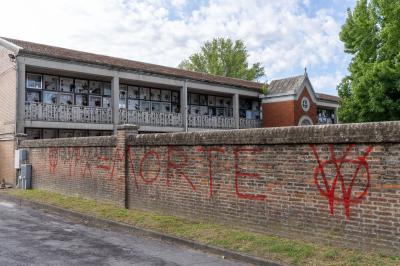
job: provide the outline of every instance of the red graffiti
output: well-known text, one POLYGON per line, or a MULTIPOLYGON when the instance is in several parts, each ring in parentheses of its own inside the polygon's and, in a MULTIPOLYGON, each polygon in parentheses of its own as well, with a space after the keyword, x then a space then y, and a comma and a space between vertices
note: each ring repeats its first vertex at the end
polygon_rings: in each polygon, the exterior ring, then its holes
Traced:
POLYGON ((143 181, 147 184, 151 184, 157 180, 159 176, 160 170, 160 155, 156 152, 153 150, 151 150, 144 154, 144 155, 141 159, 139 165, 139 174, 143 181), (148 156, 154 156, 157 160, 157 174, 150 178, 145 178, 143 174, 143 165, 146 160, 148 156))
POLYGON ((116 148, 115 151, 114 156, 112 162, 112 166, 109 166, 108 169, 109 171, 111 168, 111 172, 109 174, 109 180, 112 180, 114 176, 115 172, 116 164, 118 161, 119 163, 124 162, 124 155, 122 154, 121 153, 119 148, 116 148))
POLYGON ((54 148, 49 148, 48 154, 49 158, 49 169, 50 173, 55 174, 58 162, 58 148, 52 147, 54 148))
POLYGON ((135 156, 132 152, 132 146, 128 146, 127 153, 129 163, 130 164, 125 167, 128 167, 128 176, 129 174, 129 168, 132 169, 133 178, 134 180, 136 189, 138 189, 139 188, 138 183, 136 178, 134 164, 135 156))
POLYGON ((234 159, 235 167, 235 190, 237 197, 246 199, 259 200, 264 200, 266 199, 266 195, 256 194, 251 194, 243 193, 239 191, 239 177, 252 177, 259 178, 259 174, 253 173, 245 173, 239 170, 239 157, 240 153, 245 152, 250 152, 254 153, 257 152, 261 152, 261 149, 254 148, 254 149, 248 148, 250 149, 242 148, 244 149, 239 148, 235 148, 234 151, 234 155, 235 161, 234 159))
POLYGON ((111 167, 108 163, 108 165, 101 163, 104 162, 109 162, 109 158, 105 156, 99 156, 98 159, 101 162, 95 167, 98 169, 100 169, 108 171, 112 168, 111 167))
POLYGON ((168 147, 167 158, 167 171, 166 182, 167 186, 170 186, 170 170, 175 169, 180 175, 182 177, 189 183, 192 189, 192 190, 196 190, 196 188, 192 182, 182 170, 182 168, 186 167, 187 165, 188 159, 186 153, 181 149, 177 149, 172 147, 168 147), (173 162, 173 154, 178 154, 182 162, 180 164, 173 162))
POLYGON ((357 204, 367 195, 370 185, 370 176, 368 163, 366 162, 366 158, 374 148, 370 146, 365 150, 364 155, 355 159, 347 159, 347 157, 354 145, 348 145, 341 158, 337 159, 335 154, 333 144, 329 145, 330 155, 330 160, 320 160, 318 153, 314 145, 310 145, 312 151, 317 161, 318 165, 314 171, 314 182, 318 189, 320 194, 328 198, 331 216, 334 214, 334 202, 341 202, 344 206, 346 218, 350 218, 350 208, 351 204, 357 204), (354 183, 357 177, 359 172, 363 167, 366 171, 367 183, 361 193, 355 197, 351 196, 354 183), (342 165, 345 163, 351 164, 357 166, 347 188, 345 185, 345 179, 341 171, 342 165), (334 165, 336 173, 331 184, 328 183, 324 167, 329 164, 334 165), (340 183, 342 194, 342 198, 335 196, 335 192, 338 179, 340 183), (321 175, 325 189, 321 188, 318 178, 321 175))
POLYGON ((213 160, 212 157, 212 153, 215 152, 224 153, 225 151, 225 149, 221 147, 210 147, 206 148, 204 147, 200 147, 199 146, 198 151, 203 152, 207 151, 207 158, 209 166, 208 165, 209 175, 209 197, 211 198, 213 195, 213 179, 212 164, 213 160))

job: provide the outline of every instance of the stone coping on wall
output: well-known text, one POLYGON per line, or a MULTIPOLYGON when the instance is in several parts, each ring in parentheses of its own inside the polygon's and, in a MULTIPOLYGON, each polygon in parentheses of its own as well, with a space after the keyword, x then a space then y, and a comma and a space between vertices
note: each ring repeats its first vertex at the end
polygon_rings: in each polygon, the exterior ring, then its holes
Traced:
POLYGON ((214 145, 233 144, 242 145, 265 144, 307 144, 330 143, 378 143, 382 142, 391 143, 395 143, 400 142, 400 121, 394 121, 392 122, 385 122, 342 124, 296 127, 286 127, 230 130, 208 131, 185 133, 171 133, 147 134, 132 136, 128 139, 128 145, 139 146, 192 145, 214 145))
POLYGON ((100 136, 98 137, 89 137, 67 138, 50 139, 32 140, 25 140, 20 143, 19 148, 30 148, 53 147, 99 147, 97 146, 105 147, 116 146, 116 136, 100 136))

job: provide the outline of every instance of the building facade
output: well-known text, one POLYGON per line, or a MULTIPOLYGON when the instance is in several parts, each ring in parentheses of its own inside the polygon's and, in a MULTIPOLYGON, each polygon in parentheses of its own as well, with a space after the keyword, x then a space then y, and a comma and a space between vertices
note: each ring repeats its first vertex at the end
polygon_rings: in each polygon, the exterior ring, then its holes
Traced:
MULTIPOLYGON (((331 122, 336 123, 337 97, 324 95, 315 93, 306 74, 301 76, 272 82, 267 95, 262 95, 260 91, 262 84, 254 82, 212 75, 95 54, 7 38, 0 38, 0 150, 12 157, 14 146, 11 142, 18 133, 26 134, 28 139, 75 137, 109 135, 116 131, 118 124, 138 124, 140 133, 169 132, 185 132, 203 130, 238 129, 274 126, 306 125, 331 122)), ((7 164, 3 169, 13 167, 7 164)))

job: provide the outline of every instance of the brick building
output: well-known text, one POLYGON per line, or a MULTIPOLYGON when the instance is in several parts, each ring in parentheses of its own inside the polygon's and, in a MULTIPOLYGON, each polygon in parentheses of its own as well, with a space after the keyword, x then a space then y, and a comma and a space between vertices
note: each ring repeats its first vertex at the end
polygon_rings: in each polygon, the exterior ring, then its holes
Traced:
MULTIPOLYGON (((194 72, 185 70, 73 50, 7 38, 0 38, 0 156, 13 158, 14 136, 18 133, 26 133, 29 139, 111 135, 120 124, 135 124, 140 126, 140 132, 179 132, 218 129, 253 128, 265 126, 275 126, 302 125, 322 123, 337 123, 335 112, 338 105, 338 97, 315 93, 306 74, 301 76, 271 82, 268 95, 260 95, 260 83, 194 72)), ((0 178, 12 172, 12 160, 0 160, 0 169, 11 169, 5 174, 0 174, 0 178)))

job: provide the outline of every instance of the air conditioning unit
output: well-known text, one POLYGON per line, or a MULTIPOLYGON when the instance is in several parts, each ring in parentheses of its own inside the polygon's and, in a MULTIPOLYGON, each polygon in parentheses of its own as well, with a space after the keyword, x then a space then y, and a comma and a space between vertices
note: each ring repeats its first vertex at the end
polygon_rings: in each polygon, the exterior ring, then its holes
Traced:
POLYGON ((32 165, 30 164, 22 164, 21 167, 21 174, 19 178, 19 187, 22 189, 31 189, 32 187, 32 165))

